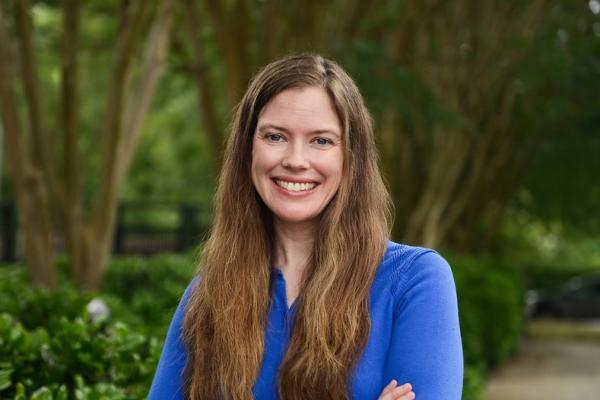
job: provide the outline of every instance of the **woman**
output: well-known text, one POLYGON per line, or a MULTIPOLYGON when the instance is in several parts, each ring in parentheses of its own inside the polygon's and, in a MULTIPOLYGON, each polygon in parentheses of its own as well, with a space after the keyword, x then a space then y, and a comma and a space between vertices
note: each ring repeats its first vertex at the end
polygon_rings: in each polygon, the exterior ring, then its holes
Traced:
POLYGON ((358 399, 407 400, 412 398, 442 400, 460 399, 462 383, 462 354, 454 283, 449 266, 435 251, 388 242, 390 227, 389 198, 379 171, 371 120, 355 83, 336 63, 316 55, 300 55, 282 59, 266 66, 252 81, 235 114, 218 185, 213 230, 204 247, 199 275, 185 292, 171 324, 149 396, 150 399, 358 399))

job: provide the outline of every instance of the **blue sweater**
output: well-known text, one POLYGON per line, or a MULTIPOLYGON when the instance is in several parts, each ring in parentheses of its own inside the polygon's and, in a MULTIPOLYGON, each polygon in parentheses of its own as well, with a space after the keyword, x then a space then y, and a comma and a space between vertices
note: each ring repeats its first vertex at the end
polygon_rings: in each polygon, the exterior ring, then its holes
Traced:
MULTIPOLYGON (((440 255, 432 250, 388 242, 388 247, 384 257, 378 268, 370 293, 371 332, 368 341, 350 381, 350 392, 353 399, 377 399, 382 390, 393 378, 400 384, 410 382, 418 400, 457 400, 461 398, 463 375, 463 359, 455 287, 450 267, 440 255)), ((277 399, 277 372, 287 348, 293 328, 296 302, 288 309, 286 296, 285 281, 280 270, 274 268, 274 297, 265 333, 265 351, 261 369, 253 389, 254 397, 260 400, 277 399)), ((172 320, 149 394, 149 400, 182 400, 182 375, 186 360, 186 350, 180 335, 185 306, 190 292, 191 283, 186 290, 172 320)))

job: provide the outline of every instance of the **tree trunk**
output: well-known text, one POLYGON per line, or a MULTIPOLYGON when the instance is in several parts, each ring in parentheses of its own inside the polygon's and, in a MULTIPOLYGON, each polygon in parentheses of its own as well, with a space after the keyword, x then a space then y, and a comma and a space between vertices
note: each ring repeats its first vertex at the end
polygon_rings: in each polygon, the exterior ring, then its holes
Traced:
POLYGON ((52 245, 52 231, 48 197, 40 174, 37 170, 30 169, 24 178, 24 187, 17 191, 18 214, 20 219, 25 245, 25 256, 28 274, 32 283, 38 286, 44 286, 51 290, 55 290, 58 284, 57 273, 54 263, 54 253, 52 245))
POLYGON ((65 0, 63 7, 63 35, 62 58, 61 90, 62 110, 61 115, 64 141, 64 164, 62 168, 62 176, 64 184, 64 196, 59 203, 59 207, 67 251, 70 262, 71 280, 79 284, 83 278, 83 269, 81 249, 78 242, 83 235, 79 222, 83 217, 83 206, 81 198, 81 160, 79 150, 79 78, 78 62, 79 30, 79 0, 65 0))
POLYGON ((14 46, 9 37, 3 13, 0 8, 0 59, 4 60, 0 64, 0 117, 4 128, 5 140, 4 152, 8 167, 7 171, 15 194, 18 207, 19 222, 23 232, 27 270, 32 282, 37 285, 45 286, 52 290, 57 287, 57 276, 54 264, 54 255, 51 243, 51 222, 47 190, 42 174, 33 164, 30 159, 30 153, 24 147, 17 107, 16 97, 13 86, 16 54, 14 46))

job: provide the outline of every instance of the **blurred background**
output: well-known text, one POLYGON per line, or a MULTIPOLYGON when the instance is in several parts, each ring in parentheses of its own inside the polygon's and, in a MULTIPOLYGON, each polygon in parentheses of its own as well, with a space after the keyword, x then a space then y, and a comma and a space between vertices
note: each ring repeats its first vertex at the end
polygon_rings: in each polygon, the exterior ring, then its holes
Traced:
POLYGON ((266 63, 293 52, 316 52, 338 61, 355 79, 374 118, 382 168, 395 203, 394 241, 437 248, 451 263, 457 285, 465 359, 464 399, 547 399, 560 393, 561 399, 593 399, 600 391, 600 258, 600 0, 383 0, 379 1, 177 0, 3 0, 0 4, 0 340, 0 399, 143 399, 147 393, 172 313, 195 270, 196 258, 212 220, 212 197, 231 114, 252 76, 266 63))

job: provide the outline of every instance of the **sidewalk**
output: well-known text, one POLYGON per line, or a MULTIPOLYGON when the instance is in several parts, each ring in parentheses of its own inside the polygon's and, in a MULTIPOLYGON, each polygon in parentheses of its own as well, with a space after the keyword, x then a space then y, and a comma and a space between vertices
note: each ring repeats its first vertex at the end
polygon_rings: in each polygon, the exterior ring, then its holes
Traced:
POLYGON ((545 400, 554 398, 564 400, 585 400, 600 399, 600 327, 599 323, 585 324, 573 324, 542 322, 536 323, 528 329, 531 335, 521 343, 519 354, 491 377, 484 398, 486 400, 545 400))

